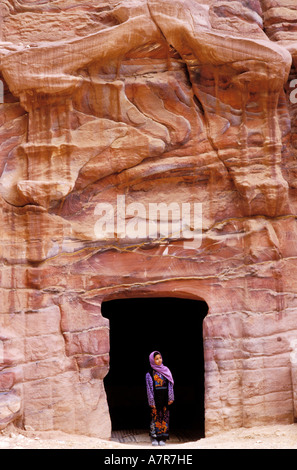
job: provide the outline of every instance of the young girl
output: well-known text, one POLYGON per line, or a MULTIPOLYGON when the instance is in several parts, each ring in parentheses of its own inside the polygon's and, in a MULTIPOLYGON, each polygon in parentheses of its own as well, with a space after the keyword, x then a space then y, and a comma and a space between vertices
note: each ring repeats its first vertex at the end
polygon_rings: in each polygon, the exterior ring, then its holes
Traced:
POLYGON ((174 400, 174 393, 173 388, 174 382, 170 370, 163 363, 162 357, 159 351, 154 351, 150 354, 149 359, 151 370, 146 375, 146 382, 148 401, 151 411, 150 434, 152 441, 152 445, 165 445, 165 441, 169 438, 169 412, 168 405, 172 404, 174 400))

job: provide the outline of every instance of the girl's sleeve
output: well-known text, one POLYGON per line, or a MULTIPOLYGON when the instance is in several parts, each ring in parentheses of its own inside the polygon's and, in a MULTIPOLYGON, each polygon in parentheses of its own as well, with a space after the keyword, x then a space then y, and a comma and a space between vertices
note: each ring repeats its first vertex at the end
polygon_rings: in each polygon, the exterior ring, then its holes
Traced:
POLYGON ((155 407, 154 393, 153 388, 153 382, 150 373, 147 373, 146 376, 146 385, 148 401, 149 406, 154 407, 155 407))
POLYGON ((168 382, 168 401, 174 401, 174 391, 173 384, 170 382, 168 382))

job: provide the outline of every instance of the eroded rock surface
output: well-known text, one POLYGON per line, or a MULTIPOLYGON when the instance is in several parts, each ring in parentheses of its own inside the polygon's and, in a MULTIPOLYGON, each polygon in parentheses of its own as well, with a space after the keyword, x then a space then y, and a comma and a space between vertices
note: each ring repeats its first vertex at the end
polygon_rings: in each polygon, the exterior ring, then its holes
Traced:
POLYGON ((24 427, 42 430, 58 430, 109 437, 110 423, 103 382, 109 366, 109 326, 100 309, 102 301, 112 298, 163 295, 204 299, 210 308, 204 323, 205 379, 205 421, 207 434, 238 426, 293 422, 296 413, 295 340, 297 332, 296 195, 296 108, 294 88, 297 84, 297 7, 293 0, 207 0, 55 1, 3 0, 0 7, 0 71, 5 90, 4 103, 0 105, 1 302, 0 323, 0 427, 12 421, 24 427), (202 240, 190 242, 174 234, 150 238, 148 231, 137 232, 137 226, 148 227, 149 203, 202 203, 202 240), (114 227, 111 236, 100 237, 95 230, 98 204, 109 203, 116 212, 118 196, 125 196, 125 203, 135 210, 114 227), (128 236, 122 227, 132 219, 135 237, 128 236))

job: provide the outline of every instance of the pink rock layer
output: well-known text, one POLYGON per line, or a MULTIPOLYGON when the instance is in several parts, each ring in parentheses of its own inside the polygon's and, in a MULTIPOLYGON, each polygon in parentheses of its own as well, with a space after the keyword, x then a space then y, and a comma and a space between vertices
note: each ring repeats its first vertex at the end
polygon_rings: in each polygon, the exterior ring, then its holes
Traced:
POLYGON ((113 298, 165 296, 204 299, 210 309, 204 321, 205 393, 205 430, 207 435, 239 426, 293 422, 297 414, 297 328, 296 121, 297 117, 294 88, 297 83, 297 5, 286 0, 177 0, 85 1, 63 0, 49 1, 3 0, 0 7, 0 78, 4 86, 4 98, 0 108, 0 258, 0 428, 13 421, 25 429, 58 430, 109 438, 111 426, 103 380, 109 369, 109 323, 101 314, 101 302, 113 298), (95 229, 97 203, 109 203, 115 209, 118 195, 125 195, 126 204, 141 203, 124 221, 147 225, 147 212, 138 214, 139 207, 148 209, 150 203, 202 203, 202 240, 193 244, 172 234, 151 239, 147 236, 130 238, 115 228, 110 236, 98 237, 95 229))

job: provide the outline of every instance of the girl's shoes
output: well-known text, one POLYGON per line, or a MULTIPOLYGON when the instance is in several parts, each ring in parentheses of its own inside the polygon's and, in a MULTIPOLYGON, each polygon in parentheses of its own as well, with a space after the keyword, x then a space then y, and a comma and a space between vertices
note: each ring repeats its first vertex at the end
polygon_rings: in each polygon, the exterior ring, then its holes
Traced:
POLYGON ((156 446, 161 445, 159 446, 164 446, 166 445, 165 441, 159 440, 161 441, 159 441, 155 439, 153 439, 151 443, 153 445, 151 446, 156 446))

